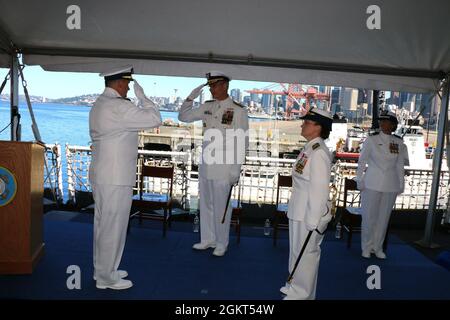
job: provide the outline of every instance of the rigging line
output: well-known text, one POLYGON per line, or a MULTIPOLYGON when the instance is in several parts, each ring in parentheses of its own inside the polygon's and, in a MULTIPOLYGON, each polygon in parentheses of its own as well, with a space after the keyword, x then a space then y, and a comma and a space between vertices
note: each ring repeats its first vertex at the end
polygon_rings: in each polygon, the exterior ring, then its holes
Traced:
POLYGON ((17 69, 19 69, 19 73, 21 78, 22 78, 22 84, 27 104, 32 122, 32 131, 36 141, 43 142, 41 138, 41 137, 38 126, 35 119, 34 114, 29 96, 29 94, 27 88, 27 83, 25 79, 22 71, 25 67, 26 66, 22 65, 17 69))
POLYGON ((12 122, 11 121, 8 125, 1 130, 0 129, 0 134, 10 126, 12 122))
POLYGON ((9 79, 10 75, 10 70, 5 77, 5 78, 1 86, 0 87, 0 94, 1 94, 6 84, 9 79))

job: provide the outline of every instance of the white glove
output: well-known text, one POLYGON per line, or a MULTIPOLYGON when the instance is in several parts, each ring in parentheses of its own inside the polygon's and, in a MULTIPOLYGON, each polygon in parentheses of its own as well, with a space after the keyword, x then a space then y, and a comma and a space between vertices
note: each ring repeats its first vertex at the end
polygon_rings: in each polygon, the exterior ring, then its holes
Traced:
POLYGON ((312 231, 316 229, 316 227, 306 222, 305 221, 305 226, 308 231, 312 231))
MULTIPOLYGON (((320 233, 323 233, 326 229, 328 224, 331 220, 332 219, 332 215, 330 211, 328 211, 326 215, 321 217, 321 218, 318 224, 317 229, 320 233)), ((331 201, 328 201, 327 206, 329 208, 331 208, 331 201)))
POLYGON ((198 97, 202 91, 204 86, 206 85, 204 84, 201 85, 197 87, 191 92, 187 98, 187 99, 192 101, 198 97))
POLYGON ((146 99, 148 98, 146 97, 143 89, 135 79, 134 81, 134 92, 136 96, 140 101, 146 99))
POLYGON ((152 101, 148 98, 146 96, 143 89, 135 79, 134 82, 134 90, 135 94, 138 99, 140 104, 143 106, 152 105, 152 106, 154 105, 153 101, 152 101))

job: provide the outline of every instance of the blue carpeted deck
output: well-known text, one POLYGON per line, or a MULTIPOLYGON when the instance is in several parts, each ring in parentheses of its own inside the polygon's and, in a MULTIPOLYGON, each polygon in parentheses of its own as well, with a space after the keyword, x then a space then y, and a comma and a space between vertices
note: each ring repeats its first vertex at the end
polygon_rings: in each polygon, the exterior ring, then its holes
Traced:
MULTIPOLYGON (((281 296, 278 290, 287 278, 288 243, 286 231, 279 240, 277 247, 273 247, 271 238, 263 237, 260 229, 257 236, 250 228, 242 230, 241 245, 237 245, 232 231, 229 249, 226 255, 220 258, 212 256, 211 251, 202 252, 191 250, 192 244, 198 241, 199 235, 192 232, 189 224, 175 221, 166 238, 162 238, 159 224, 133 228, 128 237, 121 268, 127 270, 134 285, 131 289, 120 291, 96 289, 92 276, 92 224, 86 214, 80 214, 52 212, 45 215, 45 254, 32 275, 0 275, 0 298, 27 299, 113 299, 212 300, 280 300, 281 296), (68 290, 66 284, 67 276, 66 270, 69 265, 78 265, 81 269, 81 290, 68 290)), ((344 241, 336 241, 329 232, 323 242, 317 293, 317 299, 450 299, 450 272, 427 258, 413 248, 395 238, 390 239, 387 260, 370 259, 366 260, 360 257, 359 238, 355 235, 353 247, 348 251, 344 241), (381 270, 381 290, 369 290, 365 284, 369 276, 366 272, 369 265, 378 265, 381 270)))

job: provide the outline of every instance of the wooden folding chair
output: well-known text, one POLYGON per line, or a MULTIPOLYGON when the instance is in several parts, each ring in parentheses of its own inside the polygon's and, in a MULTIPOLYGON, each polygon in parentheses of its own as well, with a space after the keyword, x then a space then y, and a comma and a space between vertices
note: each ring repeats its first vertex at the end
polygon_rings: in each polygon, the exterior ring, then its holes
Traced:
POLYGON ((143 219, 158 220, 162 221, 163 235, 165 237, 168 223, 170 225, 172 206, 173 178, 174 174, 174 166, 142 165, 142 170, 139 183, 138 184, 138 193, 133 197, 132 208, 138 210, 130 215, 130 220, 138 215, 139 219, 139 223, 141 224, 143 219), (153 192, 148 192, 148 188, 145 184, 150 182, 150 178, 153 182, 153 192), (163 213, 158 213, 154 210, 159 210, 163 208, 163 213), (166 189, 163 187, 164 181, 168 184, 166 189), (159 188, 161 192, 156 192, 154 191, 159 188), (156 185, 158 181, 160 185, 156 185))
POLYGON ((277 239, 278 235, 278 229, 288 229, 287 213, 288 209, 288 204, 286 201, 285 203, 281 201, 281 193, 286 189, 290 190, 292 186, 292 176, 281 175, 279 173, 277 177, 278 179, 277 190, 275 208, 273 219, 273 245, 276 246, 277 239))

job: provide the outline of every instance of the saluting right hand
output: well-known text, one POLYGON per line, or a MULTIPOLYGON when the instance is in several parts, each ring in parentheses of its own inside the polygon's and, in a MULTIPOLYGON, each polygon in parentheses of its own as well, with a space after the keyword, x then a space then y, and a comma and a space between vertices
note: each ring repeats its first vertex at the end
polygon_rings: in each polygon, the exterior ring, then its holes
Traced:
POLYGON ((197 87, 191 92, 187 98, 190 100, 194 100, 195 99, 199 96, 202 91, 204 86, 206 85, 204 84, 201 85, 197 87))
POLYGON ((134 80, 134 90, 135 94, 138 99, 138 100, 143 101, 147 99, 147 98, 142 87, 141 87, 137 81, 138 80, 134 80))
POLYGON ((155 105, 152 100, 148 98, 145 94, 143 89, 135 79, 134 82, 134 90, 135 94, 138 99, 139 103, 142 107, 155 107, 155 105))

